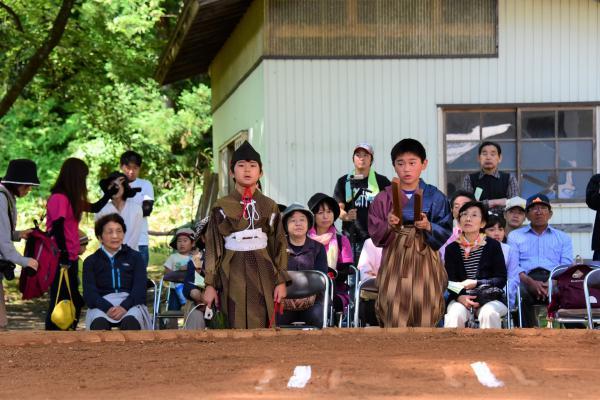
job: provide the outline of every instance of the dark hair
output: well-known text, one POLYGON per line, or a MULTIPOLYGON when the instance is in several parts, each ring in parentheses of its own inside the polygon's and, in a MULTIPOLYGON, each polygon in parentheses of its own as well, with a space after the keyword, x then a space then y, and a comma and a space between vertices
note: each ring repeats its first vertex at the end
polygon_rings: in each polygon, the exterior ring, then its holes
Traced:
POLYGON ((500 154, 501 156, 502 152, 500 145, 494 142, 490 141, 485 141, 481 143, 478 150, 478 155, 481 155, 481 153, 484 147, 489 146, 494 146, 497 150, 499 156, 500 154))
POLYGON ((80 221, 83 212, 89 208, 88 195, 86 180, 89 170, 87 164, 83 161, 77 158, 68 158, 62 165, 59 174, 55 183, 51 190, 51 194, 60 193, 65 195, 68 199, 72 208, 75 218, 80 221))
POLYGON ((499 225, 502 229, 506 227, 506 221, 503 216, 495 213, 490 213, 492 214, 488 214, 487 222, 485 228, 486 229, 494 227, 495 225, 499 225))
POLYGON ((470 201, 476 201, 476 199, 472 193, 468 191, 462 189, 458 189, 460 190, 455 191, 450 198, 450 203, 451 209, 454 205, 455 200, 459 197, 465 197, 470 199, 470 201))
POLYGON ((398 156, 407 153, 412 153, 418 156, 423 163, 426 159, 426 151, 423 145, 417 140, 411 138, 407 138, 402 140, 395 144, 391 151, 391 159, 393 164, 398 156))
POLYGON ((482 217, 482 221, 486 223, 487 225, 488 217, 488 211, 482 202, 476 201, 471 201, 466 203, 461 207, 459 211, 459 215, 470 208, 477 208, 481 211, 482 217))
POLYGON ((139 167, 141 167, 142 163, 142 156, 138 153, 134 151, 130 150, 128 150, 121 155, 120 160, 120 165, 127 165, 131 163, 135 164, 139 167))
POLYGON ((19 186, 23 186, 25 185, 10 183, 4 183, 2 184, 13 196, 17 197, 19 193, 18 188, 19 190, 19 186))
POLYGON ((113 213, 101 217, 95 222, 94 231, 97 238, 101 238, 102 233, 104 228, 108 223, 112 222, 120 224, 122 228, 124 233, 126 232, 126 226, 123 218, 119 214, 113 213))

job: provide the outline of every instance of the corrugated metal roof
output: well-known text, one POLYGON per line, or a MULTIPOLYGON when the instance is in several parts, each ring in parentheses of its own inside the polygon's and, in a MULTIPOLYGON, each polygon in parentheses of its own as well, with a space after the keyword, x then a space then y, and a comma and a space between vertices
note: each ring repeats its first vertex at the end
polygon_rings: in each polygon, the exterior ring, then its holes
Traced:
POLYGON ((187 0, 178 21, 176 28, 161 58, 154 78, 161 84, 166 84, 207 72, 209 65, 250 5, 253 0, 187 0))

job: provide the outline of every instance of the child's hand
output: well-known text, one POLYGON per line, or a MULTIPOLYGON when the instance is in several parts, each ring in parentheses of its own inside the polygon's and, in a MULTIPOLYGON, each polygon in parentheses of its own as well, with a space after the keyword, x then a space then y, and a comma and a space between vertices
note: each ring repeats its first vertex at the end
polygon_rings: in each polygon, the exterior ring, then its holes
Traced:
POLYGON ((198 270, 200 270, 202 266, 201 254, 200 252, 196 250, 196 252, 193 252, 192 255, 191 259, 195 269, 198 270))
POLYGON ((419 221, 415 221, 414 226, 418 229, 424 230, 430 232, 431 232, 432 229, 431 224, 428 220, 427 216, 425 213, 421 213, 421 220, 419 221))
POLYGON ((388 224, 392 227, 394 227, 400 222, 400 218, 394 214, 390 212, 387 217, 388 224))
POLYGON ((203 299, 205 303, 207 308, 212 308, 212 305, 215 300, 217 296, 217 293, 215 288, 211 286, 206 286, 203 296, 203 299))
POLYGON ((274 294, 273 299, 274 297, 274 303, 280 303, 287 295, 286 283, 281 283, 275 287, 274 294))

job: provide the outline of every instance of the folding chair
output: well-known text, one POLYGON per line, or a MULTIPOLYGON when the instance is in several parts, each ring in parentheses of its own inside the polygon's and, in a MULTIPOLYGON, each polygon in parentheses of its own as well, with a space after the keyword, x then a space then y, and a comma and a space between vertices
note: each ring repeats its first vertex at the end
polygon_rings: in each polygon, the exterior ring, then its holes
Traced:
POLYGON ((162 277, 158 286, 158 297, 156 301, 155 314, 154 320, 157 329, 160 329, 160 324, 161 320, 169 319, 173 318, 178 319, 186 318, 182 310, 168 310, 169 299, 171 294, 170 291, 170 285, 165 285, 165 283, 184 283, 186 272, 187 271, 184 270, 180 271, 172 271, 167 273, 162 277), (164 302, 161 302, 162 297, 166 298, 164 302))
POLYGON ((508 311, 506 318, 507 329, 512 329, 517 326, 517 322, 513 318, 513 314, 517 312, 518 318, 518 327, 521 328, 522 326, 522 319, 521 300, 520 281, 516 281, 515 305, 511 307, 510 284, 510 279, 508 279, 504 290, 506 294, 508 311))
POLYGON ((507 328, 508 329, 512 329, 512 319, 510 305, 510 297, 509 282, 507 279, 507 282, 504 288, 504 289, 506 296, 507 304, 507 308, 508 310, 506 316, 502 319, 506 322, 507 328))
POLYGON ((361 299, 360 294, 362 290, 373 293, 378 293, 376 278, 374 277, 362 280, 357 286, 358 286, 354 294, 355 295, 354 300, 354 306, 355 304, 354 313, 354 327, 356 328, 360 327, 359 312, 361 299))
POLYGON ((293 283, 287 287, 287 294, 286 298, 291 299, 296 299, 305 298, 314 295, 321 295, 323 298, 323 326, 296 325, 289 325, 279 326, 282 328, 286 328, 308 330, 312 330, 326 328, 329 317, 329 312, 331 301, 331 296, 332 288, 329 277, 321 271, 313 270, 306 270, 302 271, 288 271, 293 283))
MULTIPOLYGON (((349 274, 346 282, 349 289, 349 303, 347 307, 345 315, 346 321, 346 327, 350 328, 354 325, 353 318, 355 314, 356 302, 355 304, 356 293, 360 279, 360 272, 355 266, 351 265, 349 274)), ((340 319, 340 327, 342 326, 342 322, 340 319)))
MULTIPOLYGON (((509 312, 511 315, 511 322, 512 320, 512 314, 517 311, 518 317, 518 327, 522 329, 522 318, 521 299, 521 295, 520 282, 517 283, 516 291, 515 308, 510 308, 510 306, 509 307, 509 312)), ((510 305, 510 302, 508 298, 509 294, 507 294, 507 301, 510 305)), ((512 323, 512 327, 516 326, 514 325, 516 324, 512 323)))
POLYGON ((593 271, 589 272, 584 281, 584 289, 586 304, 587 317, 588 325, 588 329, 593 329, 595 323, 600 323, 600 309, 596 308, 592 309, 592 297, 596 301, 593 303, 597 304, 600 300, 590 295, 590 288, 600 289, 600 269, 594 269, 593 271))
MULTIPOLYGON (((589 323, 591 318, 591 307, 589 308, 590 312, 588 312, 587 304, 589 300, 588 296, 585 297, 586 303, 586 309, 561 309, 557 310, 554 320, 555 321, 562 324, 569 323, 589 323)), ((549 303, 552 303, 552 295, 556 295, 558 292, 556 281, 559 276, 574 265, 561 265, 556 267, 551 271, 549 279, 548 290, 549 303)), ((589 282, 588 276, 600 268, 600 263, 593 262, 578 265, 587 265, 593 269, 584 280, 584 295, 586 292, 589 296, 589 290, 585 282, 589 282)), ((592 283, 593 283, 596 278, 592 278, 592 283)))
POLYGON ((155 316, 156 312, 158 295, 157 284, 153 280, 148 278, 146 284, 147 294, 148 296, 148 291, 152 291, 152 311, 151 318, 152 330, 156 329, 155 324, 155 316))

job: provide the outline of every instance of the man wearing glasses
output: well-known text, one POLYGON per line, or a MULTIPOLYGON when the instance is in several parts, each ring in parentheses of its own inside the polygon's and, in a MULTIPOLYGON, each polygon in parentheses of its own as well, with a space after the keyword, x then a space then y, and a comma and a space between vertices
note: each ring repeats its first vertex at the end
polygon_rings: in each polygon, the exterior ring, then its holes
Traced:
POLYGON ((509 247, 517 249, 519 256, 519 268, 518 273, 520 280, 520 284, 523 318, 523 327, 532 327, 537 326, 533 305, 548 304, 548 280, 551 270, 559 265, 571 264, 573 260, 573 251, 571 238, 565 233, 550 226, 549 221, 552 216, 552 208, 548 197, 539 193, 528 198, 526 202, 526 215, 531 224, 511 232, 508 237, 509 247))

